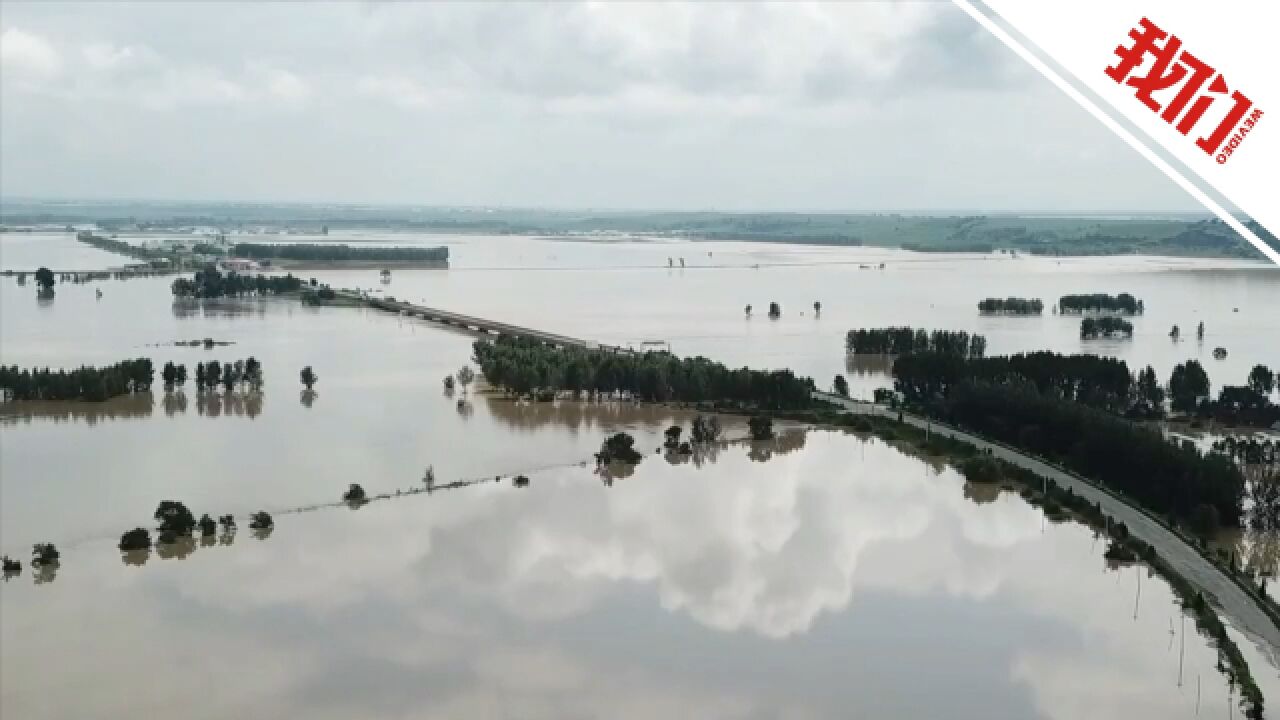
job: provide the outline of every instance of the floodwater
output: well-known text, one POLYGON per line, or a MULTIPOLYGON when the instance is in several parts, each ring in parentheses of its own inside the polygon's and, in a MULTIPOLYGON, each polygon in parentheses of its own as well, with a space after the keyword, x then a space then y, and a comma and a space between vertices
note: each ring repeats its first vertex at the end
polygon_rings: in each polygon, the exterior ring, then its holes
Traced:
MULTIPOLYGON (((37 303, 34 288, 0 278, 0 363, 73 367, 147 355, 156 363, 259 358, 267 385, 259 398, 153 394, 95 405, 11 404, 0 419, 0 550, 25 560, 30 542, 57 542, 64 559, 53 577, 25 572, 0 587, 0 718, 150 717, 180 704, 193 717, 558 717, 1194 718, 1228 716, 1231 701, 1212 649, 1183 619, 1166 585, 1141 567, 1107 568, 1103 542, 1081 525, 1049 523, 1015 494, 967 486, 954 471, 876 441, 833 432, 789 430, 770 446, 733 443, 688 461, 653 453, 664 429, 688 414, 627 404, 517 404, 475 388, 446 398, 440 379, 469 360, 471 336, 366 309, 312 308, 277 299, 173 306, 165 277, 61 286, 53 302, 37 303), (237 513, 243 527, 235 539, 122 559, 114 542, 166 499, 184 500, 196 513, 237 513), (631 431, 647 457, 632 474, 605 482, 588 461, 606 432, 631 431), (392 497, 355 510, 330 506, 352 482, 392 497), (259 508, 276 514, 276 529, 261 540, 244 527, 244 515, 259 508), (430 465, 439 483, 488 479, 462 488, 411 494, 430 465), (307 397, 296 378, 302 365, 313 365, 321 380, 307 397), (170 343, 207 337, 235 344, 207 349, 170 343), (512 487, 517 472, 532 477, 530 488, 512 487)), ((1091 261, 944 259, 887 251, 723 244, 554 242, 519 238, 451 238, 451 271, 397 270, 387 287, 371 272, 315 271, 321 279, 607 342, 669 339, 674 351, 828 376, 844 367, 843 334, 849 327, 896 323, 982 330, 994 351, 1081 348, 1071 319, 978 318, 975 303, 986 296, 1131 291, 1147 302, 1138 337, 1114 351, 1160 370, 1196 353, 1196 317, 1232 355, 1207 369, 1238 374, 1275 356, 1280 275, 1252 267, 1188 270, 1197 263, 1129 258, 1091 261), (666 256, 695 261, 737 267, 665 270, 666 256), (1165 335, 1173 316, 1191 338, 1174 346, 1165 335), (763 317, 770 299, 784 304, 782 320, 763 317), (821 293, 822 317, 798 313, 821 293)), ((1237 638, 1269 700, 1278 696, 1280 672, 1248 640, 1237 638)), ((856 376, 864 389, 884 382, 874 370, 856 376)), ((0 265, 10 267, 10 237, 0 237, 0 265)), ((42 264, 63 269, 52 244, 42 264)))

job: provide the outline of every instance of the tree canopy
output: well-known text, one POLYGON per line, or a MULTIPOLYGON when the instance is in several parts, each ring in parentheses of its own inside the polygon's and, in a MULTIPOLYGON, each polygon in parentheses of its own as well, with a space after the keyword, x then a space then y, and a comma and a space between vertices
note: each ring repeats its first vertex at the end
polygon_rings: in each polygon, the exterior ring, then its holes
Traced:
POLYGON ((1122 337, 1131 338, 1133 334, 1133 327, 1130 322, 1119 317, 1108 316, 1100 317, 1086 317, 1081 320, 1080 331, 1080 339, 1091 339, 1101 337, 1122 337))
POLYGON ((629 353, 603 349, 567 348, 552 347, 532 340, 503 336, 493 341, 477 340, 473 347, 475 360, 489 384, 517 394, 528 394, 537 391, 593 391, 603 393, 624 391, 648 401, 717 402, 724 401, 771 409, 790 409, 806 407, 811 401, 812 380, 795 376, 790 370, 760 371, 743 368, 734 370, 703 357, 681 358, 667 352, 629 353))
POLYGON ((1059 311, 1063 314, 1101 313, 1116 313, 1126 315, 1138 315, 1143 313, 1145 309, 1143 302, 1128 293, 1121 293, 1115 296, 1103 293, 1071 294, 1062 296, 1058 303, 1059 311))
POLYGON ((27 369, 14 366, 0 367, 0 394, 11 400, 80 400, 98 402, 120 395, 149 390, 153 381, 154 371, 150 358, 137 358, 101 368, 85 366, 72 370, 27 369))
POLYGON ((961 357, 983 357, 987 343, 985 336, 960 331, 926 330, 907 327, 887 327, 872 329, 857 329, 848 331, 846 338, 846 351, 852 354, 903 354, 933 352, 961 357))
POLYGON ((244 275, 234 272, 222 273, 215 268, 209 267, 195 272, 193 278, 177 278, 171 284, 171 293, 177 297, 206 298, 235 297, 247 295, 263 295, 296 292, 302 288, 302 280, 290 274, 284 275, 244 275))
POLYGON ((981 314, 1039 315, 1043 313, 1043 303, 1039 298, 1029 299, 1014 297, 1006 298, 986 298, 978 303, 978 307, 981 314))
POLYGON ((427 247, 419 246, 355 246, 343 244, 317 243, 308 244, 282 243, 276 244, 236 243, 231 251, 234 256, 255 259, 278 259, 327 262, 334 261, 404 262, 441 266, 448 265, 449 251, 446 246, 427 247))

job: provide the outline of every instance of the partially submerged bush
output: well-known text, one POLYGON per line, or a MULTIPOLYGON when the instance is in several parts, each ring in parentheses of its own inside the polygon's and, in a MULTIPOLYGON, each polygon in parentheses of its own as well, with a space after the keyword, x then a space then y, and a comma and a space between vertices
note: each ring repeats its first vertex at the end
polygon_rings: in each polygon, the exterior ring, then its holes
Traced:
POLYGON ((602 443, 601 449, 596 455, 597 464, 608 464, 616 462, 635 465, 641 461, 642 455, 634 449, 634 438, 625 432, 619 432, 608 438, 602 443))
POLYGON ((343 495, 343 500, 348 503, 357 504, 366 502, 367 498, 365 490, 358 484, 352 483, 343 495))
POLYGON ((121 551, 126 552, 151 548, 151 540, 149 530, 139 527, 122 534, 118 547, 121 551))
POLYGON ((768 440, 774 438, 773 423, 772 418, 762 415, 752 417, 748 422, 748 425, 751 439, 756 441, 768 440))
MULTIPOLYGON (((153 515, 158 524, 158 528, 162 538, 169 538, 190 535, 196 526, 196 519, 192 513, 183 503, 176 501, 162 501, 153 515)), ((162 539, 161 542, 172 542, 172 539, 162 539)))
POLYGON ((33 547, 32 565, 36 567, 58 565, 60 558, 60 554, 53 543, 37 543, 33 547))

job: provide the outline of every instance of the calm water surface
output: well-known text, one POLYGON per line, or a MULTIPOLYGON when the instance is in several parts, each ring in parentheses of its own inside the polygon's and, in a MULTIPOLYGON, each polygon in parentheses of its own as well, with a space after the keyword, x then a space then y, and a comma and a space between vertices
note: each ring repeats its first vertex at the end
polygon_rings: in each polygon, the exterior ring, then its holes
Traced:
MULTIPOLYGON (((625 403, 520 405, 473 389, 461 410, 439 380, 469 360, 471 337, 365 309, 307 309, 285 299, 173 306, 165 278, 61 287, 53 303, 36 303, 34 289, 0 278, 0 363, 73 367, 146 354, 159 364, 258 357, 268 383, 262 398, 154 394, 95 405, 15 405, 0 420, 0 549, 25 559, 29 542, 54 540, 65 556, 52 582, 35 583, 30 570, 0 588, 0 717, 148 717, 179 704, 192 716, 439 717, 579 717, 1186 718, 1201 717, 1228 717, 1228 692, 1211 648, 1188 627, 1178 685, 1182 618, 1165 583, 1138 567, 1108 569, 1101 542, 1080 525, 1054 525, 1015 495, 966 486, 954 471, 855 435, 792 431, 765 448, 736 443, 686 463, 651 454, 633 474, 606 485, 585 462, 606 433, 626 428, 650 454, 666 425, 688 416, 625 403), (273 510, 277 529, 263 540, 244 529, 229 544, 173 549, 124 562, 113 546, 121 531, 143 524, 161 499, 183 499, 197 514, 273 510), (415 487, 430 464, 440 483, 524 472, 534 479, 526 490, 495 482, 347 507, 292 510, 332 501, 353 481, 375 494, 415 487), (321 377, 314 396, 302 396, 297 371, 310 363, 321 377), (236 344, 208 350, 160 344, 206 336, 236 344)), ((395 296, 604 341, 669 340, 674 351, 756 366, 789 366, 822 379, 844 370, 843 333, 850 327, 893 323, 976 330, 989 335, 992 352, 1095 349, 1160 370, 1224 344, 1231 357, 1205 363, 1216 383, 1277 355, 1279 276, 1259 268, 1201 269, 1189 261, 935 258, 896 252, 734 244, 554 242, 519 238, 450 238, 453 270, 397 270, 386 287, 370 271, 306 271, 336 285, 384 288, 395 296), (1133 342, 1083 345, 1070 318, 978 318, 975 303, 985 295, 1057 295, 1083 291, 1134 292, 1148 304, 1133 342), (739 267, 664 269, 667 255, 694 263, 739 267), (1174 345, 1165 335, 1174 321, 1193 338, 1174 345), (785 307, 778 322, 762 316, 771 299, 785 307), (1193 340, 1199 319, 1209 328, 1204 349, 1193 340)), ((1240 641, 1269 700, 1277 697, 1277 670, 1245 640, 1240 641)), ((51 268, 82 245, 57 242, 39 253, 51 268)), ((886 380, 872 364, 851 378, 866 393, 886 380)), ((2 265, 11 266, 11 237, 0 237, 2 265)))

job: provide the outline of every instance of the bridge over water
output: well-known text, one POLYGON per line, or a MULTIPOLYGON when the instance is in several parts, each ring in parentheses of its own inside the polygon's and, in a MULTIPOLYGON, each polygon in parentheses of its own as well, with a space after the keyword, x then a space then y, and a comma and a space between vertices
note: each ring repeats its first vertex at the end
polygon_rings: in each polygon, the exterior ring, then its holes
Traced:
POLYGON ((377 309, 420 318, 430 321, 493 335, 503 335, 534 340, 553 346, 611 350, 621 352, 632 352, 626 348, 598 343, 578 338, 463 314, 390 298, 382 298, 346 290, 337 290, 336 295, 377 309))

